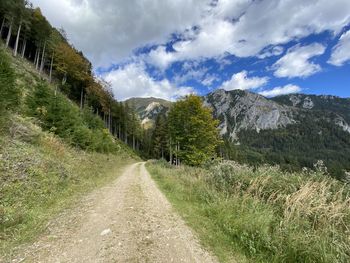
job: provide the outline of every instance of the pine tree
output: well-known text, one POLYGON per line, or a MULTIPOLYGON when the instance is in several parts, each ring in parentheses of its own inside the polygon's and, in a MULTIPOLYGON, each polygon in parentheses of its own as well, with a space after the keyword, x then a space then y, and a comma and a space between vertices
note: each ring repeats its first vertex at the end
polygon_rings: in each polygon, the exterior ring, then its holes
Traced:
POLYGON ((168 152, 168 137, 167 124, 165 115, 161 114, 159 114, 156 119, 155 123, 155 127, 152 136, 152 156, 157 159, 160 158, 164 159, 167 156, 168 152))

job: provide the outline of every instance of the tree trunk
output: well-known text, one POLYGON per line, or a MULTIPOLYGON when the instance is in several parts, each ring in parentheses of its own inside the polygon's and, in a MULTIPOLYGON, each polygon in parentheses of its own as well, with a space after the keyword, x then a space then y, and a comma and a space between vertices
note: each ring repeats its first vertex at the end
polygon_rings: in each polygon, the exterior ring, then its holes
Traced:
POLYGON ((81 92, 80 107, 80 109, 83 109, 83 105, 84 93, 84 89, 82 86, 81 92))
POLYGON ((19 41, 22 25, 22 21, 21 20, 18 30, 16 40, 14 50, 14 55, 16 58, 17 54, 19 41))
POLYGON ((175 166, 179 165, 178 164, 178 156, 177 145, 176 143, 175 150, 175 166))
POLYGON ((67 80, 67 73, 65 73, 62 79, 62 85, 66 85, 65 84, 67 80))
POLYGON ((50 84, 52 81, 52 71, 53 67, 54 55, 54 51, 52 54, 50 66, 49 79, 50 84))
POLYGON ((34 65, 36 65, 36 63, 38 55, 38 47, 35 52, 34 61, 34 65))
POLYGON ((134 133, 132 137, 133 143, 133 150, 135 150, 135 138, 134 133))
POLYGON ((41 59, 40 72, 41 74, 44 68, 45 62, 44 63, 45 59, 45 52, 46 46, 46 42, 45 40, 44 45, 41 59))
POLYGON ((173 155, 171 141, 170 139, 169 144, 169 154, 170 156, 169 157, 170 161, 169 162, 171 166, 173 163, 173 155))
POLYGON ((41 49, 39 46, 38 50, 37 59, 35 65, 36 63, 36 70, 40 69, 39 68, 40 53, 41 49))
POLYGON ((113 128, 113 134, 116 139, 117 137, 117 127, 114 123, 113 128))
POLYGON ((125 127, 124 140, 125 144, 128 144, 127 135, 127 127, 125 127))
POLYGON ((10 25, 7 36, 6 43, 6 47, 8 47, 10 42, 12 31, 12 25, 13 23, 11 19, 10 25))
POLYGON ((180 166, 180 160, 178 156, 180 151, 180 144, 181 143, 177 142, 177 159, 176 157, 177 161, 176 159, 177 165, 178 166, 180 166))
POLYGON ((111 110, 109 107, 109 115, 108 124, 110 132, 112 133, 112 126, 111 128, 112 124, 111 115, 111 110))
POLYGON ((27 41, 27 39, 24 39, 24 41, 22 51, 22 55, 21 53, 22 58, 24 58, 26 49, 27 41))
POLYGON ((6 20, 4 16, 1 26, 0 33, 0 39, 2 39, 3 30, 5 23, 6 20))
POLYGON ((118 138, 121 139, 121 125, 119 122, 118 127, 118 138))

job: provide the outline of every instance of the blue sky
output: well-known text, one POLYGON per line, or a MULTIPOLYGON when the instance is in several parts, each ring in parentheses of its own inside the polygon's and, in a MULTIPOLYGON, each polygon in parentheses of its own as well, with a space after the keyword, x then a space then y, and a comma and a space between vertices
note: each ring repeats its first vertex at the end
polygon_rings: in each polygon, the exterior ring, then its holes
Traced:
POLYGON ((292 93, 329 94, 344 97, 350 97, 350 0, 344 0, 196 0, 98 0, 34 0, 33 3, 41 8, 51 23, 57 27, 64 27, 72 43, 92 61, 96 74, 110 82, 116 98, 122 100, 132 97, 147 97, 151 96, 172 99, 190 93, 205 94, 219 88, 228 90, 241 89, 262 94, 267 97, 292 93), (66 10, 58 13, 57 10, 66 10))

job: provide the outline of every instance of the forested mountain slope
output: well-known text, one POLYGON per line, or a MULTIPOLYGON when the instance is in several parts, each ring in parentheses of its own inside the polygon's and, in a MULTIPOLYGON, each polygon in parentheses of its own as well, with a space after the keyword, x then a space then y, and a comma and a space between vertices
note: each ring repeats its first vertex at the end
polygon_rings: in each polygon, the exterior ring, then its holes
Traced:
MULTIPOLYGON (((212 108, 214 118, 218 119, 220 132, 226 143, 219 149, 221 157, 255 165, 265 163, 277 164, 288 170, 299 170, 304 167, 311 167, 319 160, 323 160, 334 176, 340 178, 344 177, 344 170, 350 170, 350 128, 349 124, 350 104, 350 99, 328 96, 319 96, 298 94, 271 98, 266 98, 260 95, 245 91, 237 90, 228 91, 222 90, 217 90, 203 97, 204 105, 212 108)), ((137 98, 145 105, 142 109, 152 106, 154 101, 152 98, 147 99, 137 98)), ((146 110, 138 110, 141 121, 145 121, 147 117, 146 110)))

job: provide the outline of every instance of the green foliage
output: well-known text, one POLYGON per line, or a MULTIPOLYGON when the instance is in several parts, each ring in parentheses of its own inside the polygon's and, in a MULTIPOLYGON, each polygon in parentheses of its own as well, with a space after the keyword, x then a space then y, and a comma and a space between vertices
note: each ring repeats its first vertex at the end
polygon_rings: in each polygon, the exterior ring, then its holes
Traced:
POLYGON ((184 217, 188 224, 196 230, 203 243, 211 247, 222 262, 232 262, 234 257, 238 262, 315 262, 325 263, 332 262, 348 262, 350 253, 348 224, 350 224, 350 190, 348 186, 327 176, 323 167, 317 166, 315 171, 309 171, 301 173, 286 173, 275 167, 264 166, 257 168, 239 165, 233 162, 213 164, 209 170, 188 167, 174 168, 157 163, 147 164, 151 173, 174 206, 184 217))
POLYGON ((168 156, 168 130, 166 116, 162 114, 159 114, 156 119, 155 124, 154 130, 152 136, 152 143, 151 141, 152 149, 152 156, 157 159, 162 158, 162 159, 168 156))
POLYGON ((35 88, 34 92, 27 97, 27 114, 40 120, 41 124, 44 129, 52 132, 65 139, 66 141, 75 146, 85 150, 92 150, 100 152, 114 152, 118 150, 118 146, 110 134, 108 130, 105 129, 103 123, 98 117, 94 116, 92 112, 87 109, 81 112, 78 107, 71 102, 63 95, 59 92, 53 90, 44 83, 41 83, 35 88))
MULTIPOLYGON (((92 72, 92 65, 82 52, 74 48, 69 42, 63 29, 59 29, 53 28, 42 13, 40 8, 34 8, 27 0, 2 0, 0 3, 0 22, 3 26, 2 28, 11 34, 9 38, 13 40, 13 36, 21 26, 20 34, 18 39, 20 49, 16 48, 16 52, 31 62, 34 62, 36 70, 40 72, 40 77, 34 75, 34 78, 47 78, 50 82, 54 82, 67 97, 76 103, 92 109, 90 110, 103 119, 103 126, 120 139, 130 144, 135 148, 139 148, 142 135, 141 126, 132 111, 124 110, 123 105, 118 103, 114 98, 108 83, 95 77, 92 72), (11 31, 7 30, 11 27, 11 31)), ((80 148, 102 148, 106 148, 106 140, 110 140, 110 138, 106 138, 105 133, 101 131, 103 128, 99 127, 96 132, 104 138, 104 143, 100 144, 100 138, 96 138, 95 134, 90 134, 86 128, 80 127, 73 130, 69 129, 64 132, 60 130, 73 126, 71 125, 58 127, 63 121, 50 114, 45 119, 49 124, 44 124, 48 126, 53 125, 52 129, 58 129, 57 133, 64 135, 66 139, 71 138, 73 144, 77 144, 80 148), (92 139, 93 143, 86 143, 92 139)), ((78 122, 74 117, 78 114, 67 111, 68 116, 73 117, 72 122, 78 122)), ((56 106, 59 110, 63 107, 62 100, 58 99, 56 106)), ((9 48, 14 48, 13 41, 9 41, 9 48)), ((24 71, 33 71, 33 69, 28 69, 23 65, 24 71)), ((96 126, 96 121, 89 119, 93 122, 92 126, 96 126)), ((24 60, 17 64, 25 64, 24 60)), ((27 90, 31 87, 23 87, 27 90)), ((90 123, 84 123, 89 127, 90 123)), ((43 110, 52 110, 46 108, 43 110)), ((63 108, 60 113, 64 112, 63 108)))
POLYGON ((18 107, 20 99, 20 92, 15 82, 16 79, 14 70, 11 68, 10 61, 8 56, 2 47, 0 47, 0 95, 1 93, 0 100, 0 118, 3 118, 6 113, 10 110, 12 110, 18 107))
POLYGON ((171 151, 185 164, 194 165, 199 165, 212 158, 215 157, 215 151, 220 141, 217 128, 218 121, 214 120, 209 109, 203 106, 201 98, 195 95, 191 95, 186 97, 186 98, 175 103, 171 109, 168 116, 168 125, 171 151))
POLYGON ((343 179, 344 175, 344 170, 350 170, 350 136, 339 127, 324 119, 327 115, 320 112, 319 115, 304 115, 299 124, 289 125, 286 129, 270 130, 263 130, 258 133, 252 130, 248 130, 240 133, 239 135, 241 146, 228 145, 227 148, 230 158, 245 163, 256 165, 267 163, 280 165, 284 170, 293 171, 301 170, 304 167, 312 168, 314 163, 322 159, 328 168, 331 175, 339 179, 343 179))

